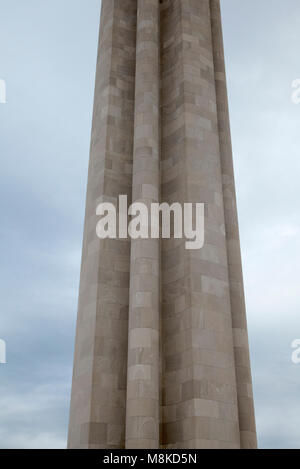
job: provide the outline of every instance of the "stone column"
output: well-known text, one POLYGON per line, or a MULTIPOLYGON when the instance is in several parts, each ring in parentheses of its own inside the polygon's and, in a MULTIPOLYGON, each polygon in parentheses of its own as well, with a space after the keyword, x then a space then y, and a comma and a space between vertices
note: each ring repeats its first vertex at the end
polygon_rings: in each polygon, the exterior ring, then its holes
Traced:
MULTIPOLYGON (((159 239, 132 239, 131 250, 130 297, 129 320, 127 394, 126 425, 126 448, 159 448, 159 296, 160 284, 159 279, 160 243, 159 239)), ((160 162, 159 123, 159 0, 138 0, 137 27, 135 116, 133 176, 132 188, 133 202, 144 202, 149 208, 151 203, 159 201, 160 177, 159 166, 160 162)))
POLYGON ((106 449, 138 448, 151 449, 165 448, 170 449, 223 449, 256 448, 256 437, 241 259, 231 145, 219 0, 102 0, 102 9, 86 209, 69 432, 69 448, 106 449), (100 202, 113 202, 116 206, 119 195, 128 195, 128 202, 142 202, 149 208, 153 202, 205 203, 205 243, 202 249, 190 251, 185 248, 185 239, 123 239, 98 239, 96 235, 96 208, 100 202))
POLYGON ((214 57, 215 79, 217 102, 219 137, 221 159, 226 236, 231 306, 233 329, 236 372, 241 445, 242 449, 256 448, 257 444, 253 396, 246 314, 240 245, 234 174, 231 141, 225 65, 220 4, 220 0, 210 0, 212 30, 214 57))

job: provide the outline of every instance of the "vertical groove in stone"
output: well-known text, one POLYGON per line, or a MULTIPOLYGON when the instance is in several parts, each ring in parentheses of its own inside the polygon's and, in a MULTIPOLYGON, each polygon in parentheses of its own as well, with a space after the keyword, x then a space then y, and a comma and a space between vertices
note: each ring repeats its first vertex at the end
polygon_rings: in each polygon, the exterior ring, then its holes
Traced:
MULTIPOLYGON (((130 297, 129 320, 126 424, 126 448, 159 448, 159 329, 160 281, 160 239, 136 239, 131 241, 130 297)), ((159 0, 138 0, 137 23, 135 117, 132 196, 133 202, 143 202, 149 209, 152 202, 159 202, 160 183, 159 100, 160 89, 159 74, 159 0)))
POLYGON ((256 448, 257 444, 251 372, 244 291, 237 210, 231 139, 227 91, 222 28, 220 4, 220 0, 210 0, 212 31, 214 55, 215 80, 216 86, 219 136, 223 185, 223 196, 225 208, 225 220, 227 249, 231 304, 232 319, 234 339, 235 358, 237 381, 238 403, 240 427, 241 446, 243 449, 256 448))
POLYGON ((126 194, 131 201, 134 110, 136 31, 136 0, 102 0, 101 20, 97 66, 94 107, 87 194, 78 312, 68 443, 69 448, 107 448, 111 449, 124 448, 125 444, 126 379, 127 373, 128 323, 130 250, 130 241, 114 239, 98 240, 96 233, 96 226, 99 219, 96 215, 96 208, 100 202, 113 202, 116 206, 119 194, 126 194))
MULTIPOLYGON (((160 314, 159 321, 159 355, 160 353, 159 360, 159 424, 160 428, 159 435, 159 445, 161 449, 163 442, 163 381, 164 377, 163 372, 163 332, 162 309, 162 242, 160 238, 160 257, 159 270, 160 276, 159 281, 160 295, 159 310, 160 314)), ((159 143, 160 161, 159 172, 160 170, 159 179, 159 199, 161 202, 162 194, 162 173, 161 169, 162 147, 162 39, 163 35, 162 28, 162 23, 161 19, 162 15, 163 1, 159 0, 160 7, 159 16, 159 143)))

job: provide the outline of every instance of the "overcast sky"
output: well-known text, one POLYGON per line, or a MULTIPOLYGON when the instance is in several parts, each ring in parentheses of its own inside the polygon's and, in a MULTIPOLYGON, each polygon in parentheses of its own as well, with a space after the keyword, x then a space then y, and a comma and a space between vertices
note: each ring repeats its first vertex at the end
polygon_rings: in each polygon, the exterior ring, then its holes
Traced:
MULTIPOLYGON (((0 365, 0 448, 65 448, 66 441, 84 212, 100 7, 100 0, 0 0, 0 77, 7 83, 7 104, 0 104, 0 198, 1 208, 0 337, 7 342, 7 365, 0 365)), ((239 212, 259 444, 261 448, 300 448, 300 367, 291 362, 291 342, 300 337, 300 158, 300 107, 291 102, 291 82, 300 76, 299 48, 300 40, 300 0, 222 0, 222 7, 239 212)))

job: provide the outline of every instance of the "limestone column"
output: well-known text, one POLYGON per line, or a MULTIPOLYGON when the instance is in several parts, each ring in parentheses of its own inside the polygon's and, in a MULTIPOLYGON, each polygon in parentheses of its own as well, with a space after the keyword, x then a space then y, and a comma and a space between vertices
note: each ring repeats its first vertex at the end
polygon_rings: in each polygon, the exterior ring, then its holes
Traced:
MULTIPOLYGON (((126 421, 126 448, 159 448, 159 294, 160 286, 159 279, 160 243, 159 239, 132 239, 131 248, 130 296, 128 346, 127 396, 126 421)), ((137 23, 135 112, 134 147, 133 174, 132 188, 133 202, 144 202, 149 208, 151 203, 159 201, 160 178, 159 167, 160 162, 159 137, 159 0, 138 0, 137 23)))
POLYGON ((235 362, 236 368, 238 401, 241 447, 245 449, 255 448, 257 444, 253 396, 246 314, 242 268, 236 198, 231 141, 230 125, 228 103, 221 17, 220 0, 210 0, 212 30, 214 57, 215 81, 217 100, 218 122, 223 188, 223 195, 225 210, 225 218, 226 236, 231 305, 234 339, 235 362))
POLYGON ((106 449, 138 448, 197 449, 223 449, 256 448, 256 438, 246 318, 232 157, 219 0, 102 0, 101 21, 83 247, 69 432, 69 448, 106 449), (97 222, 96 207, 102 202, 118 203, 119 195, 128 195, 128 202, 141 202, 149 208, 152 202, 205 203, 205 243, 202 249, 192 251, 186 250, 185 239, 124 239, 98 239, 96 233, 97 222))

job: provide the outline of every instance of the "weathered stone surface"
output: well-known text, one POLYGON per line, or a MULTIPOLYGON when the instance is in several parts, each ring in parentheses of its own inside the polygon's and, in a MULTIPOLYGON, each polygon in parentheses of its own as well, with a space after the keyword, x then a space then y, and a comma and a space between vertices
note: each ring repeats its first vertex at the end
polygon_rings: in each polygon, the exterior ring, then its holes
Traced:
POLYGON ((219 0, 102 0, 102 8, 89 174, 72 391, 69 437, 69 448, 225 448, 230 449, 253 448, 257 446, 237 213, 225 72, 221 19, 219 0), (96 206, 103 201, 115 202, 124 193, 129 201, 181 203, 194 202, 205 203, 205 246, 199 251, 186 251, 184 239, 152 240, 99 240, 96 235, 96 206))

